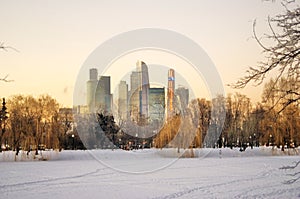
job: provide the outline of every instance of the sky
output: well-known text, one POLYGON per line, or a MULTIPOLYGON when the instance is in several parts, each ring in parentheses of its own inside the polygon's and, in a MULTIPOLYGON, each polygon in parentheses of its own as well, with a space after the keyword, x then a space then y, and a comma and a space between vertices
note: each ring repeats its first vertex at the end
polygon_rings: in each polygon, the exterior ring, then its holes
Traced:
MULTIPOLYGON (((82 65, 93 51, 104 42, 122 33, 142 28, 154 28, 170 30, 182 34, 195 42, 205 51, 216 67, 222 79, 226 93, 240 92, 251 98, 253 102, 259 101, 263 86, 257 87, 249 86, 242 90, 234 90, 225 85, 234 82, 244 75, 248 67, 257 65, 257 62, 264 60, 262 50, 254 39, 252 31, 253 21, 257 19, 257 32, 260 36, 268 32, 267 16, 274 16, 284 10, 279 1, 271 2, 263 2, 259 0, 192 0, 188 1, 170 0, 159 1, 133 0, 120 1, 114 0, 92 0, 88 1, 78 0, 46 0, 8 1, 0 0, 0 21, 1 27, 0 40, 4 45, 15 47, 18 51, 10 49, 6 51, 0 51, 0 79, 9 74, 8 78, 15 81, 7 83, 0 81, 0 97, 8 97, 15 94, 34 95, 48 94, 56 98, 61 105, 71 107, 73 103, 73 93, 75 83, 82 65)), ((132 57, 132 66, 141 57, 132 57)), ((142 57, 143 61, 147 62, 147 57, 142 57)))

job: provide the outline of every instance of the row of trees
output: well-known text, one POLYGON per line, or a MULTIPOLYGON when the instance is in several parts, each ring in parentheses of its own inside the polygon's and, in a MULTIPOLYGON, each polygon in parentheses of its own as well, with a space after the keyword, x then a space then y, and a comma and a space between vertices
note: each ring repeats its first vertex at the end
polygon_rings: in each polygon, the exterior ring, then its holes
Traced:
MULTIPOLYGON (((284 12, 275 16, 268 17, 268 26, 270 30, 270 34, 266 33, 261 36, 259 36, 256 30, 256 20, 253 24, 253 36, 263 50, 262 52, 265 56, 265 60, 261 61, 255 66, 251 67, 246 71, 246 75, 238 80, 237 82, 231 85, 234 88, 244 88, 252 81, 255 85, 259 85, 263 83, 271 72, 275 72, 276 76, 266 83, 262 97, 262 103, 255 106, 247 117, 247 123, 242 122, 248 126, 255 122, 253 131, 259 134, 249 135, 249 128, 243 128, 244 135, 248 133, 250 143, 257 142, 258 138, 259 142, 282 146, 286 145, 288 146, 299 145, 299 127, 300 115, 299 111, 300 97, 300 64, 299 60, 300 50, 300 9, 298 0, 282 0, 281 2, 285 10, 284 12)), ((224 137, 228 137, 225 129, 224 137)), ((241 129, 241 125, 238 127, 241 129)))
POLYGON ((287 88, 296 86, 299 88, 300 81, 293 81, 293 77, 289 77, 289 79, 282 77, 278 81, 275 87, 274 84, 274 78, 265 84, 262 96, 262 102, 253 105, 247 96, 237 93, 236 94, 227 96, 226 101, 226 118, 222 132, 219 139, 219 145, 225 145, 230 146, 238 144, 240 146, 246 143, 251 146, 262 144, 277 146, 286 147, 300 146, 300 103, 292 103, 286 106, 286 102, 293 98, 294 96, 284 94, 281 90, 290 90, 287 88))
MULTIPOLYGON (((219 96, 211 101, 204 99, 195 99, 189 104, 189 108, 185 111, 189 116, 180 116, 181 120, 174 119, 167 123, 162 129, 159 134, 155 139, 157 142, 156 146, 163 147, 173 139, 176 134, 181 135, 181 145, 187 140, 191 141, 188 135, 193 134, 194 139, 190 147, 240 147, 244 149, 248 146, 270 145, 280 147, 284 150, 284 147, 296 147, 300 145, 300 105, 295 103, 291 104, 283 109, 287 105, 279 102, 290 96, 283 96, 281 90, 289 86, 285 78, 281 78, 277 88, 272 88, 274 79, 271 79, 265 86, 262 97, 262 102, 253 104, 247 96, 239 93, 229 94, 227 97, 219 96), (180 133, 179 125, 183 130, 184 134, 180 133)), ((300 82, 293 82, 296 84, 300 84, 300 82)))
POLYGON ((50 149, 60 149, 73 148, 77 146, 82 148, 83 146, 76 131, 72 126, 73 118, 72 109, 60 108, 56 100, 48 95, 43 95, 37 98, 30 96, 17 95, 8 99, 6 103, 7 111, 7 118, 5 122, 5 127, 2 125, 2 130, 3 134, 0 138, 1 148, 7 150, 11 149, 16 151, 16 155, 18 155, 20 149, 28 151, 29 152, 34 150, 37 155, 39 150, 50 149))
MULTIPOLYGON (((200 147, 240 147, 243 151, 247 146, 251 147, 263 145, 281 147, 282 150, 292 147, 296 147, 300 145, 300 105, 295 103, 291 104, 283 109, 285 104, 280 102, 284 98, 291 97, 287 95, 283 96, 281 92, 282 89, 287 89, 291 80, 287 81, 283 76, 278 82, 278 88, 273 88, 273 78, 265 85, 262 96, 262 102, 253 104, 247 96, 239 93, 230 94, 226 97, 220 96, 210 101, 205 99, 193 99, 185 110, 181 110, 176 114, 171 117, 165 119, 164 125, 157 130, 157 134, 153 135, 146 140, 154 146, 158 148, 169 147, 179 148, 200 147)), ((122 140, 122 145, 127 144, 135 138, 130 138, 130 129, 125 129, 117 125, 114 120, 113 116, 100 113, 95 124, 99 128, 96 132, 96 138, 100 139, 100 135, 109 139, 110 143, 114 143, 117 147, 121 145, 118 142, 122 140)), ((137 139, 140 143, 144 140, 140 133, 137 139)), ((300 83, 295 81, 292 86, 300 83)), ((98 144, 98 146, 103 146, 103 144, 98 144)))
POLYGON ((133 133, 134 128, 123 128, 117 125, 112 115, 100 113, 96 115, 77 115, 76 126, 73 119, 72 109, 60 108, 56 100, 46 94, 37 98, 30 96, 16 95, 2 103, 0 124, 1 135, 0 140, 2 149, 8 149, 17 150, 17 155, 20 149, 28 151, 34 150, 37 154, 39 149, 50 149, 99 148, 110 148, 117 147, 125 149, 129 146, 138 148, 143 147, 155 147, 159 148, 168 147, 184 148, 193 147, 239 147, 244 148, 248 146, 270 145, 281 147, 284 151, 284 147, 295 147, 300 145, 300 105, 295 103, 281 109, 286 105, 278 102, 287 95, 282 97, 281 90, 300 83, 296 81, 291 86, 285 78, 280 78, 277 89, 273 87, 273 78, 265 86, 262 97, 262 102, 253 105, 247 96, 239 93, 231 94, 226 97, 220 96, 210 101, 205 99, 195 99, 190 102, 186 110, 182 110, 169 118, 165 118, 164 125, 155 131, 151 128, 151 133, 144 132, 140 133, 141 129, 148 130, 141 125, 137 131, 133 133), (81 139, 86 146, 82 144, 81 139))

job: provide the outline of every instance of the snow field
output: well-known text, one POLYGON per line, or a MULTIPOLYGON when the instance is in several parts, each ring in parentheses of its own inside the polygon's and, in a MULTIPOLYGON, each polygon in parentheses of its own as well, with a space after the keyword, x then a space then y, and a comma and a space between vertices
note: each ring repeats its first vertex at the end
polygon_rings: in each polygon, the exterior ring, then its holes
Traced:
POLYGON ((198 198, 300 198, 300 166, 295 164, 300 161, 298 150, 293 152, 297 155, 290 156, 282 154, 269 148, 256 148, 240 152, 236 149, 232 150, 228 149, 211 149, 195 150, 196 158, 180 158, 172 157, 174 151, 164 151, 164 156, 158 154, 156 150, 123 151, 119 150, 71 151, 56 152, 52 151, 43 151, 41 155, 45 158, 47 154, 48 161, 38 161, 29 159, 13 161, 14 154, 10 152, 1 152, 0 157, 0 198, 20 198, 24 199, 31 198, 70 198, 74 199, 81 198, 198 198), (161 163, 170 163, 169 165, 151 172, 148 168, 154 168, 161 163), (123 168, 123 172, 118 171, 123 168))

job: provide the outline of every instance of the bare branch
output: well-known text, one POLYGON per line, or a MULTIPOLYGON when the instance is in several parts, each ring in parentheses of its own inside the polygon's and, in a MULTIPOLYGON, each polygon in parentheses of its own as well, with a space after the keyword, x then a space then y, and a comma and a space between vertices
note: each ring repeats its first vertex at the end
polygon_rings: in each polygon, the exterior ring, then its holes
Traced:
POLYGON ((0 78, 0 81, 9 82, 13 82, 15 80, 11 80, 7 79, 9 75, 7 75, 3 78, 0 78))
POLYGON ((9 46, 5 46, 4 42, 0 42, 0 49, 6 51, 9 49, 11 49, 17 52, 19 52, 16 48, 9 46))
POLYGON ((282 108, 280 109, 278 113, 280 113, 284 110, 290 105, 298 101, 299 99, 300 101, 300 95, 298 98, 292 99, 288 99, 287 102, 284 103, 282 108))
MULTIPOLYGON (((251 67, 246 71, 246 75, 238 80, 236 83, 228 85, 236 89, 241 89, 247 86, 251 82, 253 82, 255 86, 261 85, 271 71, 276 71, 278 74, 270 87, 272 88, 269 92, 277 86, 279 80, 283 78, 287 80, 290 77, 298 79, 300 75, 300 7, 298 6, 290 10, 289 5, 296 2, 293 0, 285 0, 282 4, 285 9, 285 13, 272 17, 268 17, 268 25, 271 32, 270 36, 267 34, 262 38, 258 37, 256 29, 256 19, 253 23, 253 36, 257 43, 262 48, 266 58, 266 61, 260 62, 255 67, 251 67), (271 46, 263 44, 263 39, 267 39, 273 43, 271 46)), ((294 87, 296 88, 278 91, 280 95, 277 102, 283 104, 283 109, 284 109, 291 104, 296 102, 300 99, 296 97, 288 98, 292 94, 294 95, 299 92, 299 87, 294 87)))

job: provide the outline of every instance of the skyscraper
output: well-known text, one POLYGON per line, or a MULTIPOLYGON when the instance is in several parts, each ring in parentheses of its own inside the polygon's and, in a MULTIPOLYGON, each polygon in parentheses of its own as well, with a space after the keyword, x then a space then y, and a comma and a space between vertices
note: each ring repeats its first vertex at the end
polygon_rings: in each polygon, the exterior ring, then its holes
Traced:
POLYGON ((128 115, 128 83, 127 85, 126 81, 120 81, 118 88, 118 114, 120 119, 125 120, 127 119, 128 115))
POLYGON ((97 82, 97 80, 98 72, 96 68, 91 68, 89 71, 89 80, 87 82, 87 102, 88 112, 92 113, 93 112, 95 111, 95 94, 98 80, 97 82))
POLYGON ((140 87, 139 89, 140 83, 140 79, 139 72, 135 71, 133 71, 130 76, 130 88, 129 101, 129 105, 130 117, 132 121, 136 121, 137 123, 139 116, 139 95, 140 87))
POLYGON ((130 95, 129 99, 130 115, 131 119, 137 122, 141 121, 142 118, 144 122, 149 116, 149 78, 148 69, 147 65, 143 62, 139 60, 136 64, 136 71, 133 71, 130 77, 130 95))
POLYGON ((161 88, 150 88, 149 91, 149 113, 150 121, 153 122, 155 121, 159 123, 163 123, 165 111, 165 88, 163 87, 161 88))
POLYGON ((174 102, 175 96, 174 94, 175 90, 175 73, 174 69, 169 69, 168 72, 168 80, 167 97, 167 115, 168 117, 172 116, 175 110, 174 108, 175 104, 174 102))
POLYGON ((112 96, 110 88, 111 84, 110 83, 110 76, 100 76, 96 89, 95 96, 95 101, 96 111, 105 112, 111 112, 112 96))
POLYGON ((96 68, 91 68, 89 72, 91 73, 89 74, 90 80, 97 80, 98 76, 98 72, 96 68))
POLYGON ((141 87, 140 94, 140 117, 147 118, 148 118, 149 114, 149 87, 150 89, 149 82, 149 78, 148 69, 147 65, 143 62, 142 61, 138 61, 137 64, 137 71, 140 72, 141 82, 140 89, 141 87))

